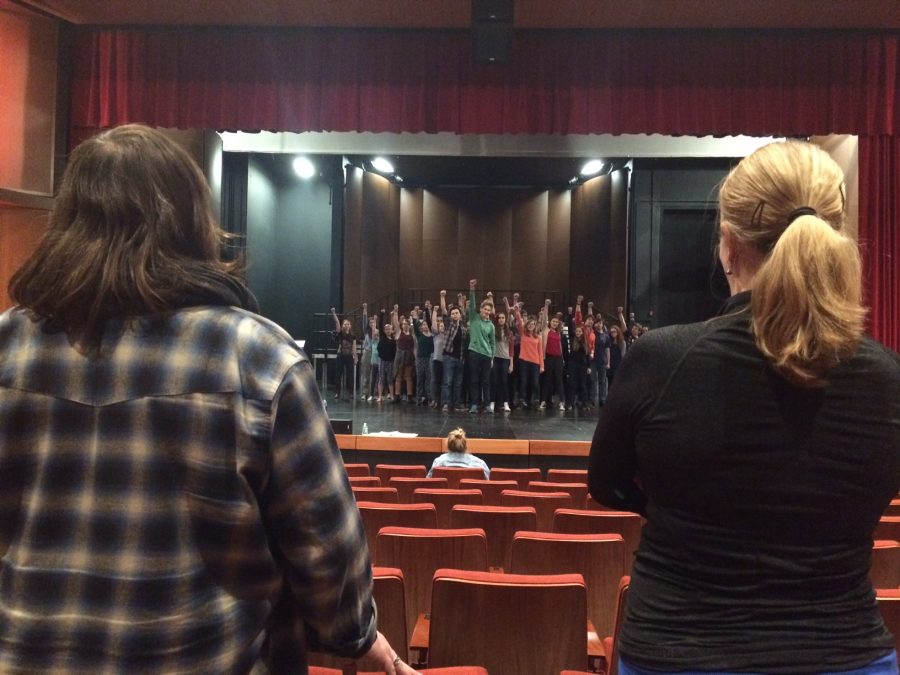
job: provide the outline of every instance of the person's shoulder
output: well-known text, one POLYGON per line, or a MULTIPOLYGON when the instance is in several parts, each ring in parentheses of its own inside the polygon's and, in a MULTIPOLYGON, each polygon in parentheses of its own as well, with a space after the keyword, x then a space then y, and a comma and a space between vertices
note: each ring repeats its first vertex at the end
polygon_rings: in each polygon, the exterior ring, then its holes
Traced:
POLYGON ((309 365, 309 359, 285 329, 273 321, 247 310, 231 307, 200 307, 176 312, 177 319, 188 323, 195 340, 202 341, 206 348, 229 354, 238 367, 241 387, 246 397, 268 399, 274 395, 288 371, 299 363, 309 365))
POLYGON ((644 358, 661 358, 684 353, 699 339, 713 329, 707 321, 699 323, 685 324, 668 326, 651 330, 629 345, 627 353, 633 355, 640 355, 644 358))
POLYGON ((900 354, 889 348, 868 335, 864 335, 861 340, 856 352, 849 363, 850 367, 857 371, 861 370, 878 377, 882 377, 896 387, 900 387, 900 354))

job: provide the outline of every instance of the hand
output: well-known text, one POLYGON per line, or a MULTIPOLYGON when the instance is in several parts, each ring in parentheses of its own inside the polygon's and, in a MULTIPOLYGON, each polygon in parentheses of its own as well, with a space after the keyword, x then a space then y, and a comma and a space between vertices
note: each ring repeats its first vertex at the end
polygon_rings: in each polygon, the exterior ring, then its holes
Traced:
POLYGON ((401 660, 395 661, 397 654, 384 636, 378 631, 376 640, 368 651, 360 660, 360 664, 363 668, 383 671, 388 675, 418 675, 417 671, 401 660))
POLYGON ((368 306, 367 303, 363 302, 362 305, 363 310, 366 310, 368 306))
POLYGON ((419 305, 415 305, 412 311, 413 313, 417 315, 418 314, 420 310, 420 306, 419 305))
POLYGON ((440 297, 443 298, 446 296, 447 291, 445 290, 440 290, 440 297))
POLYGON ((583 301, 584 297, 583 295, 578 295, 577 297, 576 304, 580 305, 583 301))
POLYGON ((399 311, 399 306, 398 304, 394 304, 393 306, 393 310, 391 311, 395 312, 395 313, 399 311))
POLYGON ((514 292, 513 296, 514 300, 519 300, 517 299, 521 296, 520 295, 518 292, 514 292))
POLYGON ((336 310, 335 307, 331 307, 330 310, 330 311, 332 314, 336 314, 336 310))
POLYGON ((489 290, 486 294, 486 297, 492 299, 493 297, 493 293, 490 291, 489 290))
POLYGON ((508 368, 508 374, 512 374, 513 372, 513 363, 511 359, 508 368))
POLYGON ((539 372, 542 373, 544 372, 544 368, 542 365, 539 372))
POLYGON ((568 314, 571 315, 573 314, 574 310, 572 306, 570 306, 566 309, 568 309, 568 314))
POLYGON ((588 301, 587 305, 589 308, 593 308, 594 304, 593 301, 588 301))
POLYGON ((385 312, 386 314, 386 309, 384 308, 383 307, 380 311, 380 313, 384 314, 385 312))
POLYGON ((469 280, 469 287, 472 291, 476 288, 477 279, 474 279, 474 278, 469 280))
POLYGON ((618 306, 617 309, 617 314, 622 314, 624 309, 622 306, 618 306))
POLYGON ((355 365, 358 361, 358 356, 355 352, 353 355, 353 361, 355 365))
POLYGON ((551 300, 549 299, 545 299, 545 306, 549 307, 551 304, 551 300))
POLYGON ((508 306, 509 304, 509 302, 507 296, 503 296, 502 301, 504 304, 508 306))
POLYGON ((432 304, 430 300, 426 300, 424 305, 426 309, 427 310, 431 308, 432 306, 432 304))

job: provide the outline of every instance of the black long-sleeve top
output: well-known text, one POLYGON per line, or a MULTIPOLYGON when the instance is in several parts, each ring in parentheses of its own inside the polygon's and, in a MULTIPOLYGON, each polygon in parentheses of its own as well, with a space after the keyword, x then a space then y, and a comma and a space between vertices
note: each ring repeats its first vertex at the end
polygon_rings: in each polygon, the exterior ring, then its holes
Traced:
POLYGON ((792 673, 849 670, 888 654, 894 644, 880 617, 869 578, 873 528, 900 485, 900 356, 865 337, 854 356, 831 370, 825 389, 798 389, 773 372, 755 345, 749 326, 749 292, 732 298, 724 315, 704 323, 658 329, 641 338, 626 355, 594 434, 589 465, 590 494, 611 507, 640 512, 648 518, 633 568, 626 618, 619 640, 623 659, 646 669, 675 671, 684 669, 792 673))

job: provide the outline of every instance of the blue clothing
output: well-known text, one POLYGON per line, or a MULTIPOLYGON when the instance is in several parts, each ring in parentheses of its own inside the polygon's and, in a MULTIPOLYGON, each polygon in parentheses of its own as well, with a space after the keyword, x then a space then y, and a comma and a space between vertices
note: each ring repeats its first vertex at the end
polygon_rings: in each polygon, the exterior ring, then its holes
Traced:
MULTIPOLYGON (((878 659, 863 667, 840 671, 822 671, 813 675, 896 675, 898 671, 898 663, 896 650, 878 659)), ((618 662, 618 675, 669 675, 661 671, 644 669, 628 663, 620 658, 618 662)), ((720 671, 686 671, 680 670, 671 675, 764 675, 759 673, 728 673, 720 671)))
POLYGON ((483 471, 485 480, 488 480, 490 471, 488 466, 483 460, 476 456, 466 453, 447 452, 437 456, 427 474, 428 478, 432 477, 432 473, 435 468, 440 467, 469 468, 478 468, 483 471))

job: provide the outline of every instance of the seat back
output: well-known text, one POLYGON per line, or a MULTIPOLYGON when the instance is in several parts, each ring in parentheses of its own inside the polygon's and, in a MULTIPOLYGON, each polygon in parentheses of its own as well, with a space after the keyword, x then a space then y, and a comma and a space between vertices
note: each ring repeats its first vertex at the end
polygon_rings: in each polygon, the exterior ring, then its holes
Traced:
POLYGON ((547 474, 547 481, 552 482, 561 482, 582 483, 587 484, 587 475, 588 473, 586 469, 548 469, 547 474))
POLYGON ((588 494, 585 505, 586 510, 607 511, 615 510, 608 507, 594 499, 592 495, 588 494))
POLYGON ((381 528, 391 526, 427 528, 435 528, 437 523, 436 512, 432 504, 403 504, 376 502, 357 502, 363 522, 371 558, 374 560, 376 556, 377 535, 381 528))
POLYGON ((609 664, 607 675, 618 675, 618 650, 619 634, 624 620, 627 601, 628 592, 630 585, 630 576, 623 576, 619 583, 616 610, 614 631, 612 635, 611 644, 611 648, 606 651, 609 656, 609 664))
POLYGON ((381 479, 375 476, 348 476, 349 483, 353 487, 382 487, 381 479))
POLYGON ((510 468, 491 468, 489 479, 493 481, 506 481, 511 480, 516 481, 519 490, 526 490, 529 482, 542 480, 541 469, 536 468, 529 468, 518 469, 510 468))
POLYGON ((396 504, 399 500, 396 488, 382 487, 359 487, 351 486, 352 491, 357 502, 362 501, 390 503, 396 504))
POLYGON ((484 480, 484 473, 480 468, 474 467, 434 467, 432 470, 432 476, 448 479, 448 487, 452 489, 458 489, 460 480, 467 478, 484 480))
POLYGON ((493 568, 501 568, 507 572, 510 568, 510 552, 514 535, 521 530, 534 531, 537 526, 537 517, 534 507, 510 507, 467 505, 455 505, 451 511, 450 528, 481 528, 486 532, 488 552, 488 565, 493 568))
POLYGON ((588 616, 593 622, 599 637, 613 634, 619 580, 626 574, 625 543, 619 534, 564 534, 540 532, 518 532, 514 537, 512 545, 510 572, 516 574, 554 574, 579 573, 584 577, 588 595, 588 616))
POLYGON ((348 477, 367 477, 371 475, 371 473, 369 465, 365 463, 344 463, 345 470, 348 477))
POLYGON ((640 544, 643 519, 637 513, 618 511, 601 511, 574 509, 560 509, 554 516, 553 532, 575 534, 592 533, 596 534, 613 533, 620 534, 625 541, 628 563, 630 568, 633 556, 640 544))
POLYGON ((411 465, 377 464, 375 468, 375 475, 381 478, 383 485, 388 485, 391 477, 400 476, 418 478, 425 478, 427 473, 425 465, 411 465))
POLYGON ((882 516, 873 534, 873 540, 889 540, 900 541, 900 516, 882 516))
POLYGON ((900 589, 876 589, 877 602, 887 629, 891 632, 894 637, 895 649, 900 650, 900 589))
POLYGON ((874 588, 895 588, 900 587, 900 543, 892 540, 874 540, 872 554, 872 562, 870 570, 870 577, 874 588))
POLYGON ((893 499, 885 510, 882 516, 900 516, 900 499, 893 499))
POLYGON ((412 499, 414 491, 419 488, 448 488, 448 481, 444 478, 419 478, 397 476, 390 478, 389 486, 397 489, 400 503, 412 503, 412 499))
POLYGON ((450 517, 453 506, 460 504, 483 504, 483 496, 480 490, 438 489, 419 488, 413 492, 413 503, 434 503, 437 513, 437 528, 450 528, 450 517))
POLYGON ((571 508, 572 504, 571 494, 564 492, 536 492, 517 490, 504 490, 501 494, 501 506, 533 506, 537 512, 538 530, 548 532, 552 530, 554 513, 557 508, 571 508))
POLYGON ((393 527, 383 527, 377 536, 375 564, 380 566, 399 567, 404 573, 406 596, 406 614, 408 631, 407 644, 418 615, 428 612, 431 598, 432 580, 435 570, 444 567, 467 570, 487 571, 487 545, 484 531, 476 528, 458 529, 436 529, 393 527))
POLYGON ((378 615, 378 629, 399 654, 408 662, 408 655, 406 648, 409 631, 407 627, 405 605, 405 586, 403 572, 400 568, 374 566, 372 570, 373 576, 373 597, 376 603, 378 615))
POLYGON ((473 663, 484 667, 493 675, 556 675, 565 668, 585 669, 587 664, 586 615, 586 593, 583 578, 578 574, 541 576, 469 572, 452 569, 440 569, 434 574, 429 641, 429 666, 438 667, 462 663, 473 663))
POLYGON ((485 505, 496 506, 500 506, 502 491, 506 489, 518 489, 518 483, 515 481, 500 481, 477 479, 464 479, 460 480, 459 489, 481 489, 485 505))
POLYGON ((527 490, 537 492, 568 492, 572 497, 572 507, 581 509, 585 505, 588 493, 588 486, 584 483, 571 482, 566 483, 543 481, 533 481, 529 483, 527 490))

